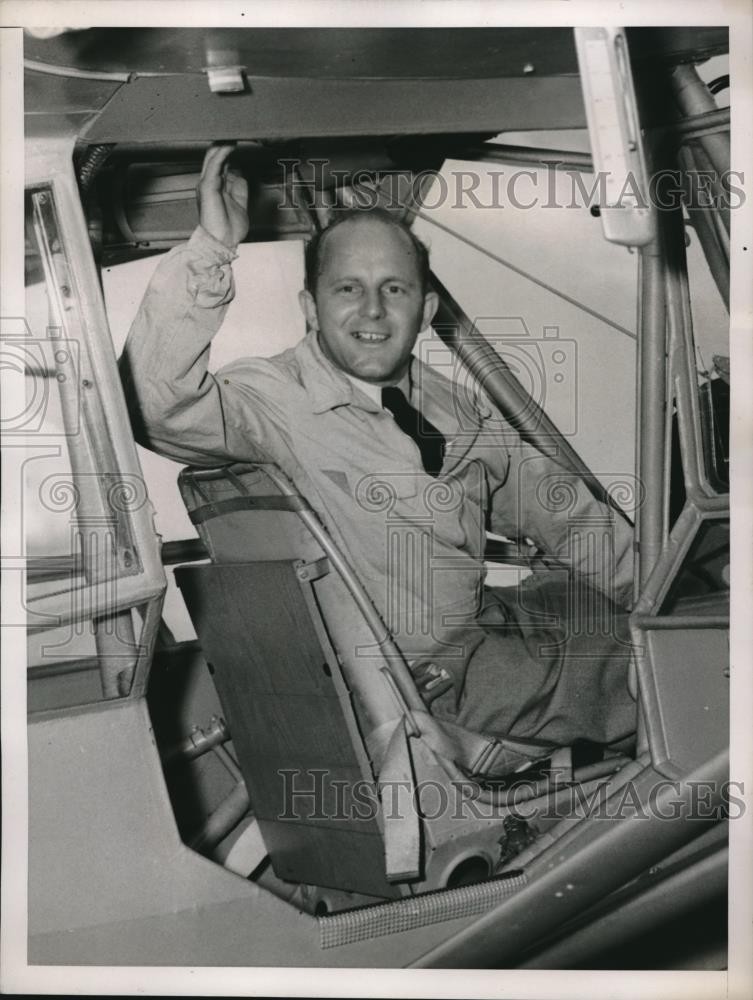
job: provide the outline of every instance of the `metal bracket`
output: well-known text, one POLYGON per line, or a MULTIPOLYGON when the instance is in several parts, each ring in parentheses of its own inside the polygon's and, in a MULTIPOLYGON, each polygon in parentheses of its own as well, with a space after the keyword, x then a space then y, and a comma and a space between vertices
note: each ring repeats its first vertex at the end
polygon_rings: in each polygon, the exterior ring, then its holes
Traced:
POLYGON ((239 65, 213 66, 204 67, 204 71, 207 75, 210 91, 214 93, 243 93, 246 89, 246 83, 243 66, 239 65))
POLYGON ((296 574, 299 580, 310 583, 327 575, 330 571, 330 565, 328 557, 324 556, 319 559, 308 562, 301 560, 296 561, 294 564, 296 574))

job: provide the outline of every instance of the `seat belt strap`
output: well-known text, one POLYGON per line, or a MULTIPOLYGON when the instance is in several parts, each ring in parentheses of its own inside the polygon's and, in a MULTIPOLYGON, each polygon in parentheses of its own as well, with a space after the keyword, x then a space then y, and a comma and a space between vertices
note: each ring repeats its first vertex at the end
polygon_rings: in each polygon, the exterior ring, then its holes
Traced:
POLYGON ((533 762, 548 758, 555 749, 551 743, 535 740, 520 740, 509 737, 499 738, 473 732, 448 720, 438 720, 427 713, 413 710, 413 718, 420 730, 421 736, 434 753, 451 761, 461 768, 471 777, 501 777, 509 775, 533 762))
POLYGON ((382 765, 379 777, 380 798, 382 803, 383 831, 385 854, 385 875, 388 881, 402 881, 418 878, 420 874, 420 831, 419 818, 415 803, 415 786, 408 737, 404 719, 400 718, 392 733, 382 765))

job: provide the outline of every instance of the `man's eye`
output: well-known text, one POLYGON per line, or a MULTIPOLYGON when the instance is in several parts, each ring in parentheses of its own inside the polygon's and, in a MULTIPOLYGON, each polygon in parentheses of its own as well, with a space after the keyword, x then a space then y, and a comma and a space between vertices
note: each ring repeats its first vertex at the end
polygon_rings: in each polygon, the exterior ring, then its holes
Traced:
POLYGON ((391 284, 386 287, 385 291, 390 295, 400 295, 404 293, 405 289, 401 285, 395 284, 391 284))
POLYGON ((347 283, 342 285, 338 286, 337 291, 342 294, 349 295, 356 294, 358 290, 358 286, 351 284, 347 283))

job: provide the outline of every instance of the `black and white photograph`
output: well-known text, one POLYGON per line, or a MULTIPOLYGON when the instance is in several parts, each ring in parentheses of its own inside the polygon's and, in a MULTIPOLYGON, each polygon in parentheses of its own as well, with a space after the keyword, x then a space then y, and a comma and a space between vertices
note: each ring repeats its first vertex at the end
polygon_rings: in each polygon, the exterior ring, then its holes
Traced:
POLYGON ((746 2, 633 3, 2 3, 2 279, 3 865, 2 992, 207 995, 735 998, 751 996, 751 563, 753 492, 752 10, 746 2))

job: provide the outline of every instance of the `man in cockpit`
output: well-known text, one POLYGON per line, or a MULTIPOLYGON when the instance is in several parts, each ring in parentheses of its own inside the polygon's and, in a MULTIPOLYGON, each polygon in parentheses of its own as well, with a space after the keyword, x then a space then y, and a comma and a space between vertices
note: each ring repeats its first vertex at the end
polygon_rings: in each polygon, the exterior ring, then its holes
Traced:
POLYGON ((346 552, 404 653, 431 712, 480 732, 568 744, 581 739, 607 744, 629 741, 635 727, 635 702, 628 688, 629 647, 623 614, 632 590, 632 532, 626 523, 592 496, 584 483, 524 442, 479 392, 472 405, 458 405, 457 386, 412 355, 417 336, 431 324, 438 302, 429 287, 428 251, 408 228, 385 212, 343 211, 306 248, 306 286, 299 296, 309 331, 298 345, 273 358, 241 358, 214 374, 207 372, 209 347, 234 293, 231 264, 249 226, 246 182, 227 165, 232 145, 209 149, 198 188, 200 224, 188 243, 169 252, 158 265, 130 333, 121 365, 137 434, 143 444, 179 462, 209 466, 235 461, 274 461, 296 485, 346 552), (486 528, 510 538, 529 540, 564 570, 535 573, 518 588, 484 588, 483 550, 486 528))

